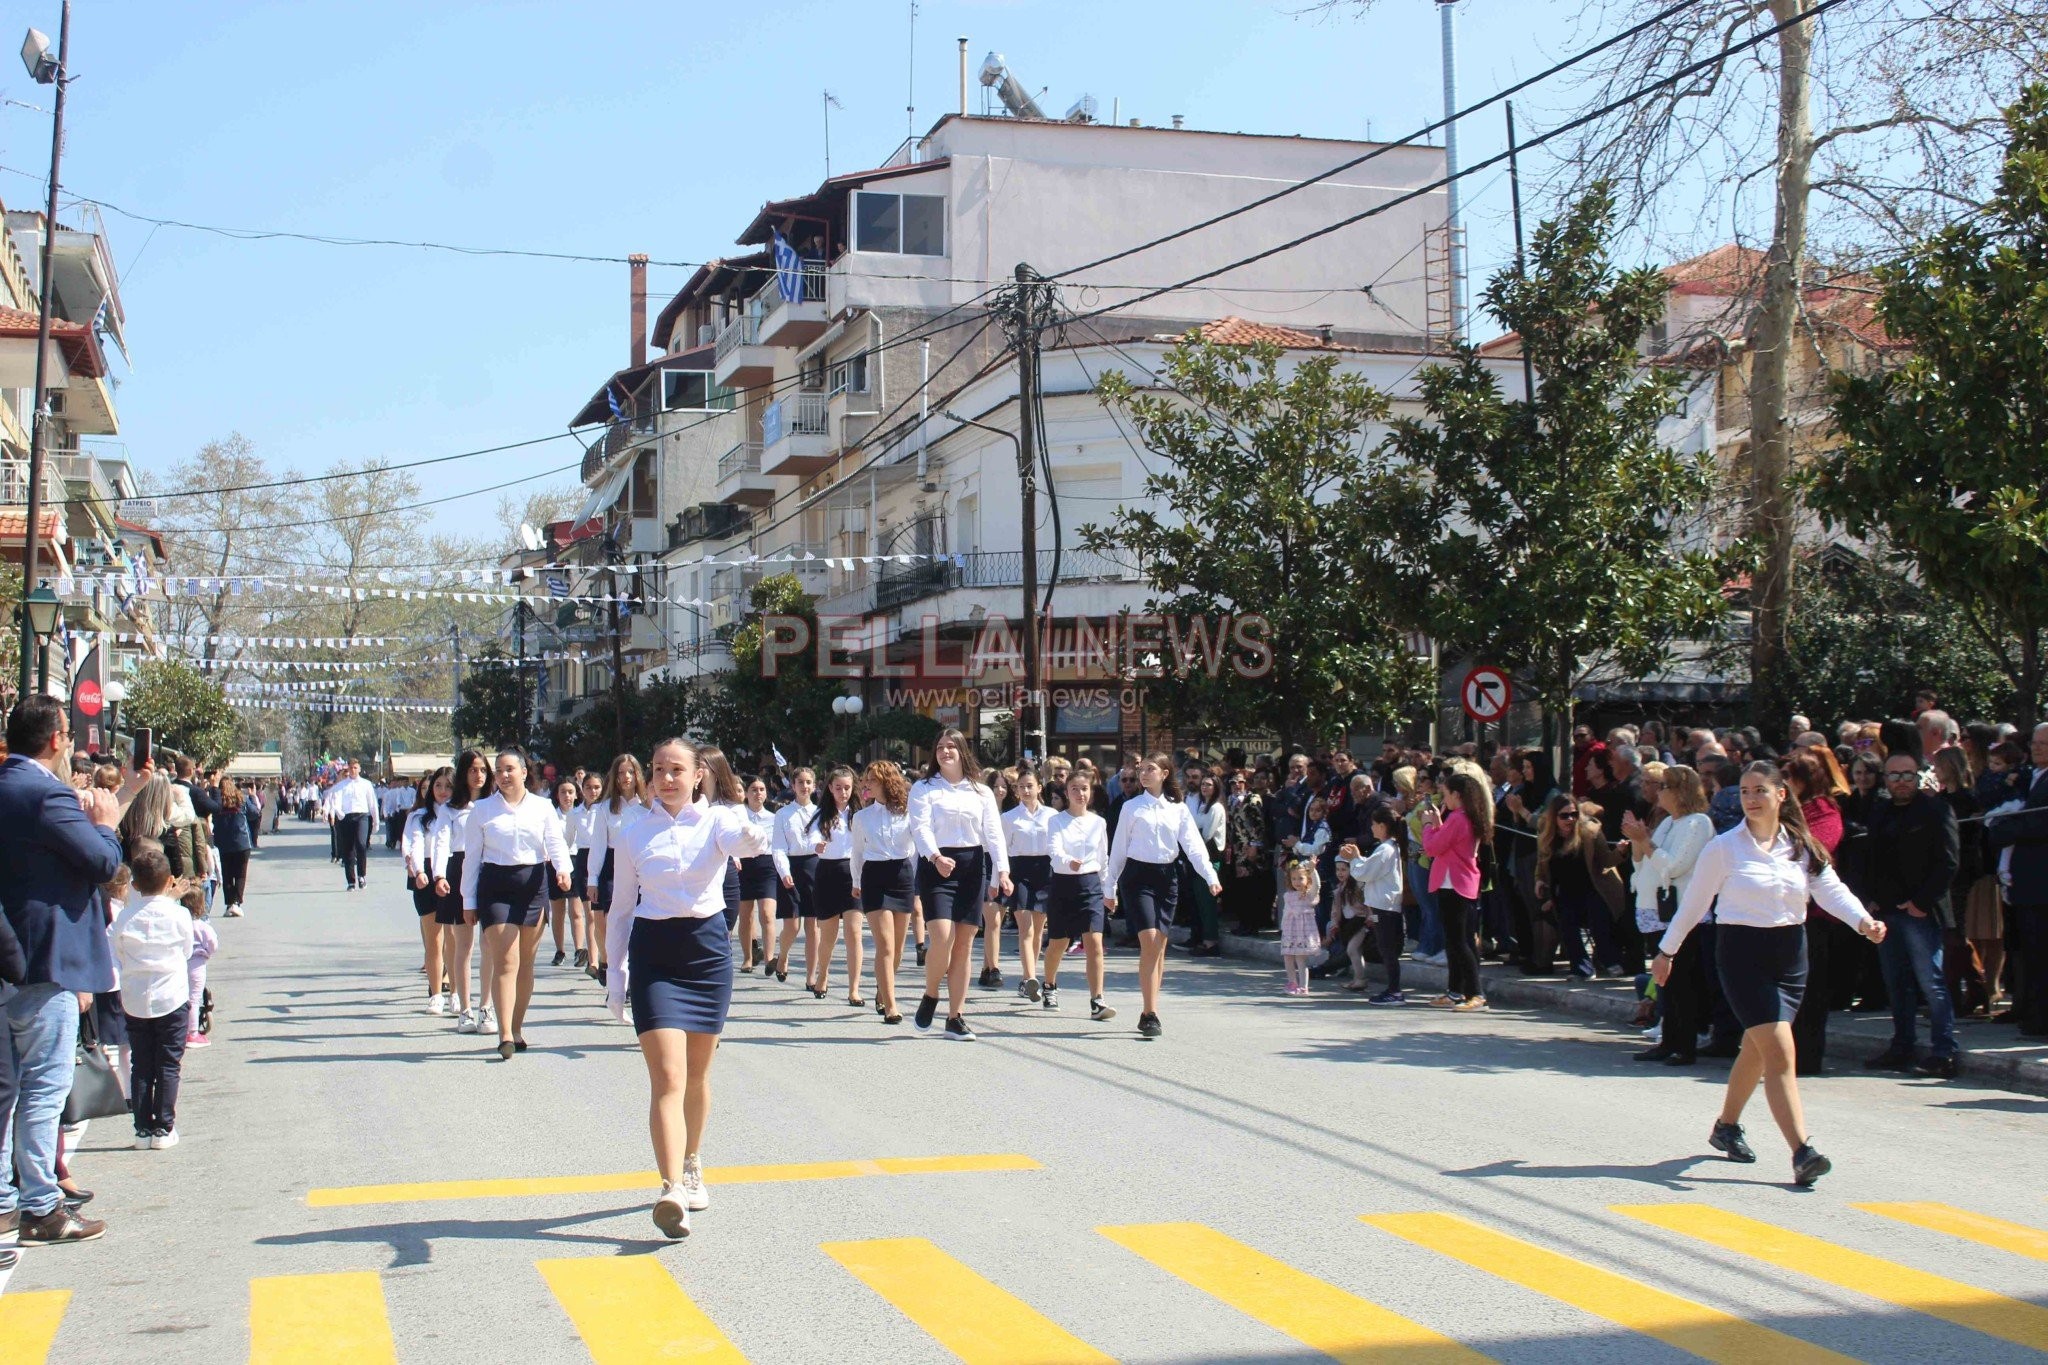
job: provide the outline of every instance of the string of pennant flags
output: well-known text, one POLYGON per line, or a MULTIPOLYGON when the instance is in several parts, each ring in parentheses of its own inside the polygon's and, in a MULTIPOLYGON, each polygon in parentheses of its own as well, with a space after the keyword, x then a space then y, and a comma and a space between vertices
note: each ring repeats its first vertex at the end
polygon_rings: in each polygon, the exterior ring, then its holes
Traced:
POLYGON ((367 680, 343 679, 241 682, 228 682, 221 685, 224 692, 231 694, 260 694, 265 695, 309 691, 332 691, 369 685, 367 680))
MULTIPOLYGON (((377 647, 413 643, 425 643, 446 640, 446 635, 402 636, 311 637, 204 635, 188 637, 190 643, 201 644, 210 643, 229 648, 306 648, 377 647)), ((137 633, 109 632, 118 644, 145 644, 154 642, 158 638, 137 633)))
POLYGON ((294 700, 230 697, 230 704, 240 709, 348 714, 371 712, 450 713, 455 709, 451 704, 347 698, 314 698, 294 700))
MULTIPOLYGON (((298 671, 351 673, 356 672, 386 671, 455 662, 452 656, 438 655, 386 661, 303 661, 280 659, 192 659, 189 664, 202 670, 267 672, 276 671, 298 671)), ((470 665, 489 663, 493 666, 576 660, 588 656, 566 653, 549 653, 515 658, 496 656, 467 656, 461 661, 470 665)))

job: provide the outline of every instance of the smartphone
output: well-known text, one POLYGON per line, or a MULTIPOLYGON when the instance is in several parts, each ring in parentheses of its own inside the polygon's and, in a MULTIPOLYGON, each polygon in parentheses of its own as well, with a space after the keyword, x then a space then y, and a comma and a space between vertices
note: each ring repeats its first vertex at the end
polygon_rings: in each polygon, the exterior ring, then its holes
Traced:
POLYGON ((147 727, 139 727, 133 731, 132 764, 133 771, 141 772, 153 759, 153 731, 147 727))

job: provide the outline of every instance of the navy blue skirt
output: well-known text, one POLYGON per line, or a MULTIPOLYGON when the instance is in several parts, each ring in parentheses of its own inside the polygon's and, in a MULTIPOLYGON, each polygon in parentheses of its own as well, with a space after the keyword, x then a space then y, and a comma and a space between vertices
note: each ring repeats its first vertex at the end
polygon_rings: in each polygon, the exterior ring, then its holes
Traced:
POLYGON ((597 893, 594 908, 603 913, 608 913, 613 885, 613 851, 608 847, 597 880, 597 893))
POLYGON ((930 859, 920 858, 917 865, 917 890, 927 922, 942 920, 978 925, 981 920, 988 862, 981 846, 941 848, 940 852, 954 861, 953 874, 942 877, 930 859))
POLYGON ((862 908, 853 884, 850 859, 819 857, 815 863, 812 899, 812 912, 818 919, 832 919, 851 912, 857 912, 862 908))
POLYGON ((1012 895, 1005 900, 1006 906, 1014 911, 1045 913, 1048 907, 1052 872, 1052 861, 1049 855, 1013 855, 1010 860, 1010 875, 1013 885, 1012 895))
POLYGON ((784 918, 814 918, 815 874, 818 858, 813 854, 788 856, 792 886, 781 888, 778 916, 784 918))
POLYGON ((445 877, 449 887, 448 896, 436 898, 435 918, 437 923, 446 926, 459 926, 464 923, 460 890, 466 854, 460 851, 451 853, 446 864, 445 877))
POLYGON ((1101 934, 1105 928, 1105 914, 1100 873, 1090 872, 1081 874, 1059 873, 1051 875, 1047 904, 1047 932, 1050 939, 1077 940, 1090 933, 1101 934))
POLYGON ((1794 1021, 1806 992, 1808 972, 1807 941, 1804 924, 1764 928, 1744 925, 1715 924, 1714 947, 1717 971, 1728 1006, 1742 1029, 1794 1021))
POLYGON ((1164 929, 1173 922, 1178 896, 1178 868, 1174 863, 1157 864, 1130 858, 1126 863, 1120 877, 1117 890, 1118 906, 1132 933, 1164 929))
POLYGON ((694 918, 634 919, 629 941, 627 968, 629 1004, 636 1034, 666 1028, 701 1034, 722 1034, 733 993, 734 969, 730 937, 721 915, 694 918))
POLYGON ((539 924, 546 910, 551 869, 548 864, 504 865, 485 862, 480 867, 477 881, 476 902, 477 924, 481 927, 508 925, 531 927, 539 924))
POLYGON ((775 900, 779 882, 771 855, 764 854, 741 860, 739 865, 740 895, 742 900, 775 900))
POLYGON ((870 912, 881 911, 909 914, 915 893, 911 858, 866 861, 862 868, 860 895, 862 908, 870 912))
POLYGON ((741 886, 738 868, 728 857, 723 888, 723 912, 729 932, 737 927, 741 897, 741 886))
POLYGON ((578 848, 572 856, 572 882, 569 894, 571 898, 581 898, 587 894, 589 877, 588 868, 590 850, 578 848))

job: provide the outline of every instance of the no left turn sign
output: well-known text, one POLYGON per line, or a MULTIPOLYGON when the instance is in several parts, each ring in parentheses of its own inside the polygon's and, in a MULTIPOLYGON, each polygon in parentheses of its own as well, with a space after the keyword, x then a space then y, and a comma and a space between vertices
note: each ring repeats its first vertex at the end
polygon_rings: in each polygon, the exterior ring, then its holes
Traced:
POLYGON ((1464 709, 1471 718, 1482 723, 1498 720, 1505 714, 1512 700, 1512 684, 1507 674, 1500 668, 1490 665, 1478 665, 1469 671, 1462 684, 1461 697, 1464 709))

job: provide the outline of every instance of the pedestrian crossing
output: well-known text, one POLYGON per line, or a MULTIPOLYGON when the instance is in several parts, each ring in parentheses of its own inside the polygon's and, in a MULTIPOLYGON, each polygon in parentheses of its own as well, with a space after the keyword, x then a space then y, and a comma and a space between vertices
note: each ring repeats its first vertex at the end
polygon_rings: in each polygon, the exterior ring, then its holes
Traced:
MULTIPOLYGON (((1377 1365, 1478 1365, 1492 1357, 1457 1334, 1498 1331, 1452 1293, 1422 1300, 1434 1307, 1427 1324, 1204 1223, 1171 1222, 1100 1226, 1094 1233, 1197 1294, 1330 1360, 1377 1365)), ((1808 1365, 1848 1360, 1820 1342, 1752 1320, 1743 1304, 1716 1307, 1454 1212, 1361 1214, 1357 1255, 1365 1285, 1383 1277, 1394 1245, 1413 1246, 1586 1316, 1589 1331, 1616 1327, 1705 1361, 1808 1365)), ((1116 1358, 1060 1320, 1070 1305, 1029 1302, 997 1283, 1011 1267, 973 1266, 932 1238, 890 1237, 822 1243, 809 1269, 795 1255, 777 1270, 816 1284, 834 1263, 940 1350, 970 1365, 1093 1365, 1116 1358)), ((1655 1232, 1679 1261, 1703 1245, 1786 1273, 1788 1285, 1808 1280, 1997 1341, 2048 1352, 2048 1308, 1706 1203, 1615 1205, 1610 1212, 1655 1232)), ((533 1263, 539 1282, 596 1365, 673 1361, 736 1365, 749 1357, 691 1292, 687 1258, 640 1254, 549 1259, 533 1263)), ((377 1271, 259 1277, 249 1282, 249 1360, 263 1365, 391 1365, 402 1357, 377 1271)), ((1875 1228, 1914 1229, 1902 1235, 1923 1261, 1939 1258, 1960 1240, 2030 1261, 2048 1260, 2048 1232, 1950 1205, 1924 1202, 1849 1205, 1875 1228)), ((62 1358, 62 1322, 73 1295, 53 1290, 0 1296, 0 1359, 27 1365, 62 1358)), ((1803 1332, 1825 1336, 1828 1313, 1801 1319, 1803 1332)), ((1151 1292, 1135 1274, 1114 1278, 1135 1293, 1151 1292)), ((1180 1345, 1198 1355, 1202 1343, 1191 1336, 1180 1345)))

